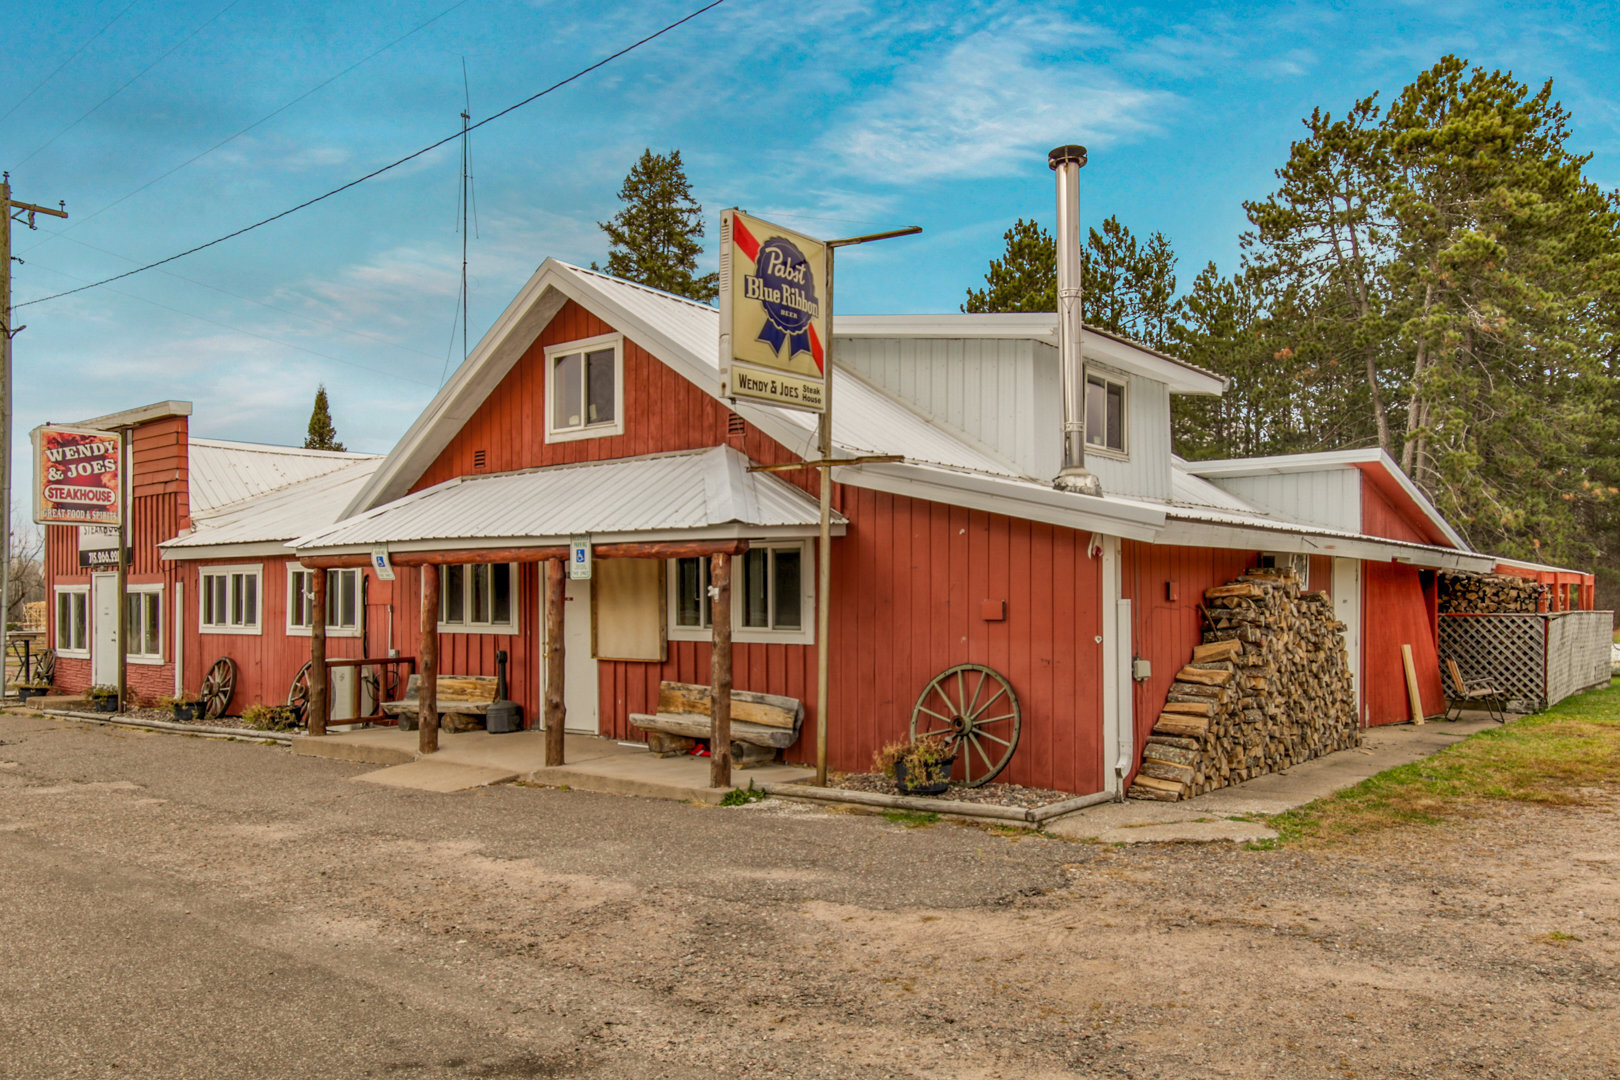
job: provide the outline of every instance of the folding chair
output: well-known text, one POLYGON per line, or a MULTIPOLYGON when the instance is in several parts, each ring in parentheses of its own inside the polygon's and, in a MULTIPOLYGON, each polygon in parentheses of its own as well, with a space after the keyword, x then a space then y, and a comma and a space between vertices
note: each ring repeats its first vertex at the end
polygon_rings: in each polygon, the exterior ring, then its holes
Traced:
POLYGON ((1458 665, 1454 659, 1446 658, 1445 663, 1456 691, 1451 700, 1451 709, 1446 716, 1448 720, 1457 719, 1464 707, 1475 702, 1483 703, 1492 719, 1499 723, 1505 723, 1505 702, 1503 693, 1489 680, 1476 680, 1471 683, 1465 681, 1458 665))

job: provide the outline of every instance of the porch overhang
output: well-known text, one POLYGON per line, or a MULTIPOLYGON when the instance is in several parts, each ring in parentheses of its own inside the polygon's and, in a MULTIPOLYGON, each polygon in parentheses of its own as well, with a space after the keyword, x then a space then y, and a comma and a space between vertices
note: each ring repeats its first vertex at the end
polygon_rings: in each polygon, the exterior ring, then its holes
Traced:
MULTIPOLYGON (((566 556, 573 536, 588 534, 598 558, 661 558, 689 554, 741 553, 753 541, 809 539, 817 535, 820 507, 804 491, 769 473, 750 473, 746 456, 725 445, 696 451, 536 469, 486 476, 464 476, 412 494, 291 542, 290 549, 308 566, 363 565, 373 548, 385 547, 392 562, 402 565, 438 565, 460 562, 542 561, 566 556)), ((848 520, 834 514, 833 535, 844 535, 848 520)))

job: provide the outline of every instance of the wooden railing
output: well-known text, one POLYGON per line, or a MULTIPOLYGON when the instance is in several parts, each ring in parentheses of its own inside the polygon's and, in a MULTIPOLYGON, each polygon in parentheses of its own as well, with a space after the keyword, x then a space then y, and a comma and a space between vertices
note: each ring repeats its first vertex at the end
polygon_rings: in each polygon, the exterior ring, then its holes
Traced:
POLYGON ((384 702, 398 700, 403 697, 410 675, 415 673, 417 660, 413 657, 386 657, 382 658, 360 658, 330 659, 325 662, 328 672, 327 701, 333 702, 330 674, 331 669, 344 667, 361 669, 351 683, 350 696, 352 716, 340 719, 329 719, 328 724, 370 723, 376 725, 394 725, 398 722, 381 708, 384 702), (371 674, 373 689, 372 702, 376 712, 362 716, 363 684, 367 679, 367 668, 375 670, 371 674))

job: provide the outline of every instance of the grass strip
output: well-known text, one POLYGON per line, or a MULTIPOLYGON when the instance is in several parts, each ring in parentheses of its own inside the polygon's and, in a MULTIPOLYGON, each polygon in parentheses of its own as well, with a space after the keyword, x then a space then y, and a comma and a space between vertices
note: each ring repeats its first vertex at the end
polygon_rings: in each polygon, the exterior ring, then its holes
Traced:
POLYGON ((1385 771, 1333 795, 1267 819, 1278 832, 1281 843, 1310 846, 1354 839, 1399 826, 1425 826, 1475 814, 1491 803, 1504 801, 1560 805, 1588 805, 1594 803, 1593 790, 1620 791, 1620 685, 1612 684, 1571 698, 1547 710, 1500 727, 1487 728, 1425 759, 1385 771))

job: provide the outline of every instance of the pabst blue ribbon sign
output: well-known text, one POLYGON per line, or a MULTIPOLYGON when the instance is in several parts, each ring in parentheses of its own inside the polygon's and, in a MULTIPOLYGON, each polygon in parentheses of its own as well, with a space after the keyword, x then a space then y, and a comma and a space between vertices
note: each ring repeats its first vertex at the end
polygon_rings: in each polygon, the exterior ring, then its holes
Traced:
POLYGON ((41 523, 114 525, 120 524, 120 439, 116 433, 77 429, 42 427, 33 432, 36 452, 35 521, 41 523))
POLYGON ((722 213, 723 264, 721 278, 722 393, 815 412, 825 410, 827 251, 822 243, 731 209, 722 213))

